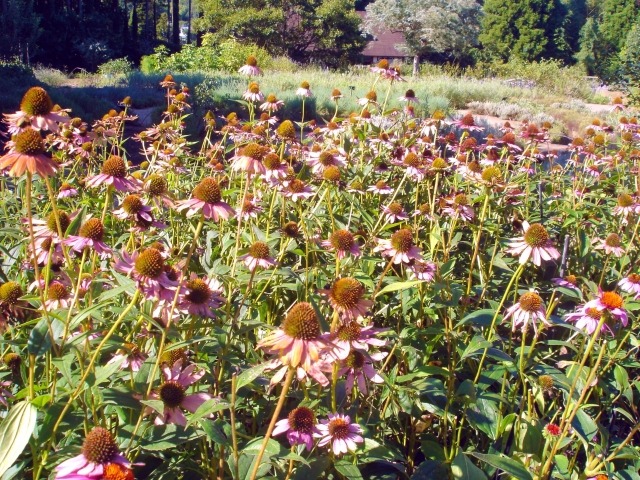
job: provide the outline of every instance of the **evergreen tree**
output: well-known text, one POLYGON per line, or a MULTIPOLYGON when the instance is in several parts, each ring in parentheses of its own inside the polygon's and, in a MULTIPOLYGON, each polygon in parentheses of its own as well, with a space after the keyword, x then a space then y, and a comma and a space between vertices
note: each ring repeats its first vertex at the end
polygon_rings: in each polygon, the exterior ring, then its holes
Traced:
POLYGON ((567 38, 566 24, 567 8, 560 0, 515 0, 507 2, 503 0, 486 0, 484 4, 484 17, 482 23, 482 32, 479 38, 482 45, 488 49, 489 55, 504 59, 514 56, 529 61, 551 58, 569 59, 572 53, 567 38))
POLYGON ((33 0, 1 0, 0 5, 0 57, 8 58, 17 57, 24 62, 28 62, 33 55, 37 53, 36 43, 41 33, 40 25, 41 17, 34 12, 33 4, 33 0))
POLYGON ((639 8, 636 4, 636 0, 604 0, 601 9, 601 18, 599 24, 599 30, 601 39, 604 43, 600 46, 612 54, 619 54, 625 43, 628 33, 637 20, 639 8))

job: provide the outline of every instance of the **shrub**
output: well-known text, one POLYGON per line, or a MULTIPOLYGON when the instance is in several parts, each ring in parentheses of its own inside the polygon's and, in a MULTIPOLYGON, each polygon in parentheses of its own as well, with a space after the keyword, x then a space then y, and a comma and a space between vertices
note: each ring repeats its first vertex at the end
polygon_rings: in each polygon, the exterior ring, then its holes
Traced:
POLYGON ((98 73, 105 75, 126 75, 132 72, 134 67, 132 62, 131 62, 126 58, 119 58, 117 59, 110 60, 105 63, 101 64, 98 68, 98 73))

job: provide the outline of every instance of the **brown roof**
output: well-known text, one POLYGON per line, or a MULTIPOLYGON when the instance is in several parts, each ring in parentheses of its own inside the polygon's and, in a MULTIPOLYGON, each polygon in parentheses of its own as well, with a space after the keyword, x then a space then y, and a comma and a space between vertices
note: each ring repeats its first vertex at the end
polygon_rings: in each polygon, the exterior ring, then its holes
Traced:
MULTIPOLYGON (((363 51, 364 57, 395 58, 399 57, 404 58, 412 56, 395 47, 404 43, 404 37, 402 33, 394 32, 384 28, 378 28, 373 31, 368 33, 373 33, 374 38, 363 51)), ((365 11, 357 11, 356 13, 360 16, 363 22, 365 21, 367 12, 365 11)))

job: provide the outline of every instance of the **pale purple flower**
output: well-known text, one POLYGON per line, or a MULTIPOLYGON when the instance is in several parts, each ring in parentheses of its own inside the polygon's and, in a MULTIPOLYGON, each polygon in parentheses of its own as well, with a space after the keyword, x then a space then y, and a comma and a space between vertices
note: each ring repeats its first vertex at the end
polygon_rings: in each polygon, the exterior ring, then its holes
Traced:
POLYGON ((203 377, 205 373, 204 369, 199 369, 195 364, 191 364, 185 368, 182 368, 183 360, 179 359, 170 367, 165 364, 163 368, 164 382, 159 388, 157 392, 153 392, 150 396, 150 398, 161 400, 164 405, 162 412, 156 418, 154 422, 157 426, 172 423, 185 427, 187 420, 182 410, 182 408, 192 413, 196 411, 204 402, 213 398, 210 394, 201 392, 188 395, 185 393, 189 387, 203 377))
POLYGON ((275 436, 286 432, 288 441, 291 446, 298 445, 304 445, 308 452, 312 450, 314 441, 313 436, 320 433, 316 426, 316 420, 315 415, 312 410, 304 406, 300 406, 291 411, 287 418, 278 421, 276 424, 272 434, 275 436))
POLYGON ((270 255, 270 248, 265 242, 257 241, 252 244, 246 254, 238 258, 238 260, 242 260, 247 268, 253 273, 258 267, 265 268, 265 269, 275 265, 275 260, 270 255))
MULTIPOLYGON (((588 335, 592 335, 595 331, 603 314, 602 312, 596 308, 592 307, 587 308, 586 305, 581 305, 576 311, 566 315, 565 318, 568 322, 575 322, 576 328, 585 331, 588 335)), ((606 324, 603 324, 602 331, 612 331, 606 324)))
POLYGON ((133 372, 138 372, 148 356, 146 353, 141 352, 138 346, 132 343, 126 343, 125 348, 115 355, 107 364, 118 364, 122 370, 130 369, 133 372))
POLYGON ((360 350, 352 350, 349 354, 346 359, 342 360, 338 372, 338 377, 343 377, 346 373, 347 377, 345 383, 346 394, 350 395, 357 380, 358 390, 364 395, 368 395, 367 380, 375 383, 383 383, 384 379, 381 377, 373 366, 373 361, 379 361, 383 359, 387 356, 387 352, 379 352, 371 354, 360 350))
POLYGON ((283 195, 288 198, 289 198, 295 202, 301 199, 311 198, 314 194, 314 190, 310 186, 305 184, 302 180, 296 178, 290 182, 288 184, 282 191, 283 195))
POLYGON ((437 268, 436 264, 432 262, 421 260, 416 260, 409 265, 410 276, 415 279, 426 282, 431 282, 435 277, 436 272, 437 268))
POLYGON ((123 250, 113 267, 117 271, 133 278, 137 283, 138 288, 144 293, 147 298, 153 298, 163 300, 172 301, 175 295, 175 290, 178 286, 177 279, 169 278, 168 272, 173 277, 173 272, 166 266, 164 255, 157 248, 146 248, 140 252, 136 251, 131 255, 123 250))
POLYGON ((222 219, 226 220, 236 215, 235 212, 227 203, 223 202, 218 182, 213 177, 207 177, 200 182, 193 190, 191 199, 177 202, 176 210, 179 211, 187 210, 187 217, 195 215, 200 211, 206 219, 212 219, 215 221, 222 219))
POLYGON ((334 281, 329 289, 323 289, 318 292, 327 296, 332 307, 339 312, 340 316, 349 320, 355 320, 356 318, 366 316, 369 310, 373 305, 373 301, 364 298, 365 289, 363 284, 355 278, 349 277, 344 277, 334 281))
POLYGON ((485 128, 476 125, 472 114, 468 113, 455 121, 451 122, 451 125, 458 127, 458 128, 470 131, 483 131, 485 128))
POLYGON ((361 254, 360 248, 353 235, 348 230, 342 229, 332 233, 328 240, 321 241, 320 245, 327 249, 335 252, 338 259, 342 260, 348 254, 358 258, 361 254))
POLYGON ((625 292, 635 295, 636 299, 640 298, 640 275, 632 273, 627 276, 623 278, 618 282, 618 286, 625 292))
POLYGON ((91 188, 96 188, 102 185, 112 185, 116 190, 121 191, 131 192, 139 190, 141 186, 139 182, 132 178, 127 178, 127 167, 125 162, 121 157, 113 155, 107 159, 104 163, 100 174, 87 178, 85 184, 91 188))
POLYGON ((513 255, 520 255, 519 264, 525 264, 531 257, 535 265, 540 266, 543 260, 548 261, 560 258, 560 253, 555 249, 547 231, 542 225, 537 223, 531 225, 527 222, 523 220, 523 236, 510 240, 507 252, 513 255))
POLYGON ((8 407, 7 399, 14 396, 11 392, 7 387, 10 387, 12 382, 10 381, 0 381, 0 404, 5 405, 3 406, 8 407))
POLYGON ((540 322, 547 326, 551 325, 546 318, 546 312, 541 298, 536 292, 526 292, 520 296, 518 302, 508 309, 504 318, 505 322, 508 318, 513 317, 512 322, 512 331, 519 327, 521 328, 523 334, 526 334, 529 323, 532 324, 534 331, 537 335, 537 323, 540 322))
POLYGON ((340 360, 346 359, 350 352, 355 349, 364 351, 368 351, 370 346, 381 347, 386 345, 388 341, 377 338, 380 333, 387 331, 386 329, 378 329, 370 325, 362 327, 356 320, 349 320, 339 325, 335 333, 331 335, 330 340, 334 347, 329 354, 334 358, 340 360))
POLYGON ((355 451, 357 447, 357 443, 363 443, 364 439, 361 435, 363 432, 362 428, 356 423, 351 423, 350 416, 339 414, 329 414, 327 420, 322 420, 318 427, 319 433, 314 434, 315 437, 320 439, 317 445, 321 447, 328 445, 335 455, 340 455, 351 451, 355 451))
POLYGON ((600 290, 597 298, 590 301, 585 304, 585 309, 592 308, 609 315, 613 321, 620 321, 625 328, 628 323, 628 318, 626 310, 623 307, 623 299, 617 293, 610 291, 604 291, 600 290))
POLYGON ((614 233, 610 233, 604 240, 599 238, 596 240, 596 244, 594 245, 594 249, 600 250, 604 250, 607 255, 612 254, 617 257, 621 257, 625 254, 625 250, 622 246, 621 240, 618 234, 614 233))
POLYGON ((383 181, 378 181, 373 185, 368 187, 367 190, 368 191, 376 193, 380 195, 387 195, 393 193, 393 189, 387 185, 387 183, 383 181))
POLYGON ((57 196, 58 199, 66 198, 70 198, 74 197, 78 195, 78 190, 74 187, 71 185, 67 183, 63 183, 59 190, 59 192, 57 196))
POLYGON ((409 264, 415 260, 422 260, 421 251, 413 242, 413 234, 411 230, 406 227, 395 232, 390 239, 378 239, 378 245, 372 250, 375 252, 380 252, 382 256, 390 258, 394 264, 409 264))
POLYGON ((104 224, 97 218, 90 218, 81 226, 77 236, 72 235, 63 240, 63 243, 75 251, 81 253, 87 248, 96 252, 103 259, 110 257, 112 253, 112 249, 103 242, 104 232, 104 224))
POLYGON ((397 202, 393 202, 386 206, 382 208, 382 212, 384 215, 386 221, 390 223, 395 223, 401 221, 407 220, 409 218, 401 204, 397 202))

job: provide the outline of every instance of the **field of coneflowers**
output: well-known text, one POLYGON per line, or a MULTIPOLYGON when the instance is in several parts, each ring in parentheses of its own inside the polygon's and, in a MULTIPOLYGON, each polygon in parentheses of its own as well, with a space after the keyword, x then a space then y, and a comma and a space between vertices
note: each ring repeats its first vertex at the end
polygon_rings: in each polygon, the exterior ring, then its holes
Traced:
POLYGON ((640 305, 640 122, 622 106, 616 127, 598 120, 572 141, 566 159, 545 153, 552 125, 527 123, 489 133, 470 114, 457 118, 425 107, 408 82, 400 99, 389 95, 404 79, 384 61, 371 69, 369 93, 358 99, 334 90, 328 99, 334 107, 324 122, 307 121, 304 104, 315 99, 313 84, 303 81, 295 93, 301 104, 300 118, 282 118, 284 92, 263 92, 255 58, 240 69, 248 87, 237 92, 237 111, 223 116, 207 112, 201 137, 184 132, 191 105, 190 88, 168 74, 157 88, 158 104, 164 104, 162 121, 128 139, 126 125, 134 120, 131 97, 90 125, 50 99, 45 88, 31 87, 5 120, 11 138, 0 158, 0 479, 189 479, 412 479, 640 480, 640 374, 638 324, 640 305))

